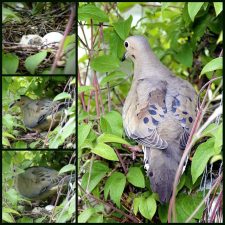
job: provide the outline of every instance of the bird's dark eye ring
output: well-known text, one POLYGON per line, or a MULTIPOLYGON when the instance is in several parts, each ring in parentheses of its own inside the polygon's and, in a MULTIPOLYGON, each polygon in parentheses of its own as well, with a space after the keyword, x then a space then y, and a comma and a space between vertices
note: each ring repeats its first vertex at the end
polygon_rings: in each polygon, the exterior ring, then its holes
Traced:
POLYGON ((125 42, 124 45, 127 49, 128 46, 128 42, 125 42))

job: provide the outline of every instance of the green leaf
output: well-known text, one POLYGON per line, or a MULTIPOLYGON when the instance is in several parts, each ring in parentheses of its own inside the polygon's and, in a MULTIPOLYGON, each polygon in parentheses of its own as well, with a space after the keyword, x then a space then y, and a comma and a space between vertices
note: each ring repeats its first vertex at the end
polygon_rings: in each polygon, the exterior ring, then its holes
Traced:
POLYGON ((106 76, 100 81, 100 85, 103 86, 107 84, 105 83, 110 83, 112 85, 114 83, 118 82, 118 79, 124 79, 126 77, 126 73, 125 73, 121 71, 115 71, 111 73, 106 76))
POLYGON ((98 137, 97 140, 98 143, 104 143, 106 142, 111 143, 115 142, 113 143, 118 143, 122 144, 131 145, 128 142, 121 138, 117 136, 116 135, 103 133, 103 134, 98 137))
POLYGON ((120 11, 120 12, 124 12, 132 8, 133 7, 138 3, 136 2, 119 2, 118 1, 117 6, 120 11))
POLYGON ((215 154, 214 149, 214 144, 215 140, 214 138, 210 138, 205 142, 199 145, 193 157, 191 168, 191 172, 193 184, 195 183, 198 178, 203 172, 210 158, 215 154))
POLYGON ((92 224, 100 223, 104 223, 103 216, 103 214, 100 214, 96 213, 92 215, 88 222, 92 224))
POLYGON ((168 204, 166 205, 161 205, 161 203, 158 207, 158 212, 161 223, 167 223, 168 213, 168 207, 169 209, 168 204))
POLYGON ((5 208, 4 206, 3 211, 4 212, 10 213, 20 216, 21 214, 17 211, 16 210, 9 208, 5 208))
POLYGON ((78 223, 86 223, 89 219, 96 211, 94 208, 88 208, 84 210, 78 217, 78 223))
POLYGON ((127 180, 133 185, 137 187, 144 188, 145 186, 145 180, 142 172, 140 168, 138 167, 132 167, 130 168, 129 169, 129 170, 127 174, 127 180))
POLYGON ((100 126, 102 133, 112 133, 112 129, 109 123, 104 117, 105 116, 101 116, 100 122, 100 126))
POLYGON ((97 161, 95 161, 95 163, 94 161, 91 169, 90 167, 90 171, 85 173, 82 178, 82 180, 81 184, 82 188, 86 190, 87 188, 87 190, 90 194, 93 190, 105 176, 108 171, 109 173, 109 169, 108 166, 101 162, 97 161), (88 184, 88 189, 87 187, 88 184))
POLYGON ((217 161, 221 160, 222 161, 223 160, 223 156, 220 154, 216 155, 214 155, 210 160, 210 164, 212 164, 216 162, 217 161))
POLYGON ((8 8, 3 7, 2 10, 2 20, 3 24, 4 22, 12 20, 13 21, 21 22, 21 19, 17 16, 15 12, 8 8))
POLYGON ((222 127, 222 122, 218 127, 217 131, 214 133, 215 140, 214 147, 215 153, 218 154, 220 153, 223 142, 222 127))
POLYGON ((208 72, 210 72, 216 70, 222 69, 223 65, 223 57, 219 57, 217 58, 212 60, 208 63, 206 64, 202 70, 200 75, 202 75, 208 72))
POLYGON ((156 210, 157 207, 156 202, 152 195, 147 198, 146 198, 142 196, 141 199, 140 203, 139 208, 140 213, 146 218, 150 220, 152 219, 155 214, 156 210))
POLYGON ((217 41, 216 44, 222 43, 223 41, 223 31, 221 31, 217 41))
POLYGON ((54 101, 56 101, 64 99, 71 99, 71 95, 70 94, 66 92, 63 92, 61 93, 56 96, 55 97, 53 100, 54 101))
POLYGON ((214 134, 218 128, 218 127, 215 123, 211 123, 210 125, 206 127, 202 133, 202 136, 212 136, 210 137, 214 136, 214 134))
POLYGON ((120 62, 118 58, 116 56, 110 55, 102 55, 104 56, 99 56, 95 58, 91 61, 90 65, 92 69, 101 73, 110 72, 111 72, 120 66, 120 62))
POLYGON ((90 124, 82 124, 78 126, 78 148, 83 144, 89 134, 90 131, 92 127, 92 124, 88 123, 90 124))
POLYGON ((119 161, 117 156, 114 150, 109 145, 102 143, 98 143, 91 151, 91 152, 96 154, 108 160, 117 161, 119 161))
POLYGON ((110 50, 110 54, 113 55, 114 55, 119 58, 123 58, 122 57, 125 51, 123 43, 124 42, 120 37, 115 31, 111 32, 110 33, 109 42, 110 50))
POLYGON ((125 40, 128 36, 130 31, 131 25, 133 19, 132 16, 129 16, 129 18, 127 20, 121 21, 118 22, 113 24, 115 30, 122 40, 125 40))
POLYGON ((33 218, 27 217, 29 216, 23 216, 23 217, 18 219, 17 222, 18 223, 23 223, 21 224, 30 223, 34 223, 33 218))
POLYGON ((32 74, 34 74, 36 69, 37 69, 40 63, 45 59, 47 55, 47 51, 45 50, 43 51, 42 51, 38 53, 28 57, 25 61, 25 66, 28 71, 32 74))
POLYGON ((175 57, 179 62, 188 67, 191 67, 193 62, 193 55, 192 50, 190 44, 187 44, 183 45, 179 52, 175 55, 175 57))
POLYGON ((190 17, 193 22, 194 20, 194 19, 197 14, 200 10, 202 6, 204 3, 205 2, 189 2, 188 5, 188 12, 190 17))
POLYGON ((120 113, 116 111, 111 111, 102 116, 100 121, 101 129, 103 133, 111 133, 117 136, 122 137, 123 131, 123 126, 122 117, 120 113))
POLYGON ((60 169, 59 174, 66 173, 66 172, 75 171, 75 165, 71 164, 69 164, 65 166, 60 169))
POLYGON ((120 200, 124 190, 126 182, 126 178, 123 173, 118 172, 114 172, 108 179, 106 182, 104 189, 104 196, 106 200, 109 193, 110 195, 110 197, 113 202, 119 207, 120 207, 120 200))
POLYGON ((3 54, 2 65, 4 70, 2 71, 4 75, 5 74, 15 74, 18 68, 19 63, 19 59, 16 55, 9 53, 5 54, 3 54))
POLYGON ((217 17, 222 11, 223 9, 223 3, 221 2, 213 2, 216 14, 217 17))
POLYGON ((14 148, 21 148, 19 149, 23 148, 27 148, 27 143, 23 141, 17 141, 16 143, 15 141, 14 148))
POLYGON ((8 114, 4 114, 2 118, 2 121, 4 122, 2 122, 4 126, 10 130, 12 130, 15 125, 15 119, 12 115, 8 114))
POLYGON ((81 7, 79 7, 78 12, 79 10, 78 16, 78 20, 90 22, 90 19, 92 19, 95 23, 100 22, 107 22, 108 20, 108 16, 99 8, 94 5, 88 4, 81 7))
POLYGON ((2 137, 2 142, 3 146, 10 146, 10 142, 9 142, 8 138, 4 137, 2 137))
MULTIPOLYGON (((197 192, 197 194, 193 194, 189 195, 185 194, 182 193, 177 196, 176 201, 176 202, 177 222, 182 223, 182 222, 184 223, 185 221, 193 212, 198 206, 202 200, 203 198, 203 193, 201 192, 197 192)), ((205 207, 204 204, 203 205, 199 210, 194 216, 191 222, 198 222, 194 219, 196 219, 198 220, 202 218, 202 215, 205 207)))
POLYGON ((180 179, 179 183, 177 187, 177 192, 175 193, 177 193, 182 189, 185 184, 186 178, 185 174, 183 174, 180 179))
POLYGON ((3 222, 14 223, 15 223, 15 221, 13 217, 10 213, 3 212, 2 214, 2 218, 3 222))
POLYGON ((138 197, 134 199, 133 204, 133 211, 135 215, 137 215, 139 207, 141 201, 141 197, 138 197))
POLYGON ((78 89, 78 94, 82 93, 83 92, 89 92, 95 89, 94 88, 93 86, 79 86, 78 89))

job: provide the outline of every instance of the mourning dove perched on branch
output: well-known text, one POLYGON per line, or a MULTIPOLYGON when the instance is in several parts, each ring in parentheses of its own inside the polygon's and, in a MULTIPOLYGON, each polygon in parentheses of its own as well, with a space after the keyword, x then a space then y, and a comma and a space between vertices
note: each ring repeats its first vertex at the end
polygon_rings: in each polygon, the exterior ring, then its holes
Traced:
POLYGON ((16 100, 15 102, 10 105, 10 108, 16 105, 20 107, 24 124, 28 129, 37 131, 38 132, 44 131, 49 129, 50 125, 52 124, 51 129, 55 128, 58 124, 60 122, 63 111, 61 110, 67 106, 69 105, 64 103, 54 102, 50 99, 46 99, 34 100, 24 95, 22 95, 20 99, 16 100))
POLYGON ((34 200, 42 200, 47 198, 51 196, 57 192, 58 186, 68 184, 69 181, 74 182, 75 180, 75 174, 73 175, 59 175, 57 170, 56 172, 56 170, 44 167, 31 167, 26 169, 23 173, 16 175, 14 180, 15 186, 18 192, 23 196, 29 199, 34 200))
POLYGON ((142 145, 144 153, 144 161, 146 170, 150 180, 151 189, 159 194, 160 202, 164 203, 168 202, 171 197, 175 175, 182 155, 187 143, 192 126, 196 116, 196 106, 197 98, 195 90, 190 83, 175 76, 162 64, 152 51, 146 39, 141 36, 131 36, 126 39, 124 43, 126 51, 123 59, 130 58, 134 64, 134 75, 131 87, 123 107, 123 122, 125 131, 128 137, 142 145))

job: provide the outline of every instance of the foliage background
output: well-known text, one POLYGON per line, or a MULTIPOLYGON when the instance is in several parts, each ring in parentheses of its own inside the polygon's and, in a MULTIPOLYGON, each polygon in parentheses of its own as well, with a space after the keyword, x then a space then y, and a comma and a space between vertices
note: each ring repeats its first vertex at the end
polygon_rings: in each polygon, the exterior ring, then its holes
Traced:
POLYGON ((213 180, 221 185, 222 145, 222 110, 221 83, 222 68, 223 14, 221 2, 213 3, 206 2, 192 3, 176 3, 164 2, 160 3, 146 2, 142 3, 132 2, 102 2, 100 3, 79 3, 78 12, 79 46, 78 77, 79 93, 78 112, 78 133, 79 193, 78 222, 166 222, 168 215, 168 205, 160 205, 156 194, 152 193, 142 165, 142 154, 138 154, 134 161, 132 155, 124 145, 136 145, 126 138, 122 126, 121 110, 131 84, 132 76, 132 63, 128 61, 120 63, 124 51, 123 42, 128 36, 137 34, 147 36, 152 49, 162 62, 175 74, 191 82, 198 93, 200 99, 207 98, 198 110, 199 116, 197 121, 202 124, 195 132, 192 144, 192 151, 189 158, 189 162, 177 188, 178 192, 176 199, 176 219, 180 222, 185 222, 195 209, 200 206, 200 210, 188 219, 193 222, 203 221, 208 222, 221 219, 214 214, 219 211, 221 216, 222 196, 221 186, 217 190, 214 195, 206 196, 207 191, 212 191, 213 180), (213 200, 217 201, 217 207, 214 211, 211 206, 213 200), (205 196, 207 205, 200 205, 205 196), (212 84, 208 87, 204 86, 210 79, 212 84), (136 14, 140 15, 137 21, 136 14))

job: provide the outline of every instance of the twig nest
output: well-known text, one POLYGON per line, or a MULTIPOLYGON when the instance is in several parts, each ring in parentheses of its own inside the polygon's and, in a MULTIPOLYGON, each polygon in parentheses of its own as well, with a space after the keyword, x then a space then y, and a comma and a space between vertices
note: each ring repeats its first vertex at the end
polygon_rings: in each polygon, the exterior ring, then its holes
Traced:
POLYGON ((39 35, 23 35, 21 39, 19 44, 23 46, 41 46, 43 42, 42 36, 41 38, 39 35))
POLYGON ((63 35, 61 33, 57 32, 51 32, 49 33, 48 33, 44 36, 42 40, 43 40, 43 45, 49 48, 53 47, 54 46, 58 46, 60 41, 63 39, 63 35))

